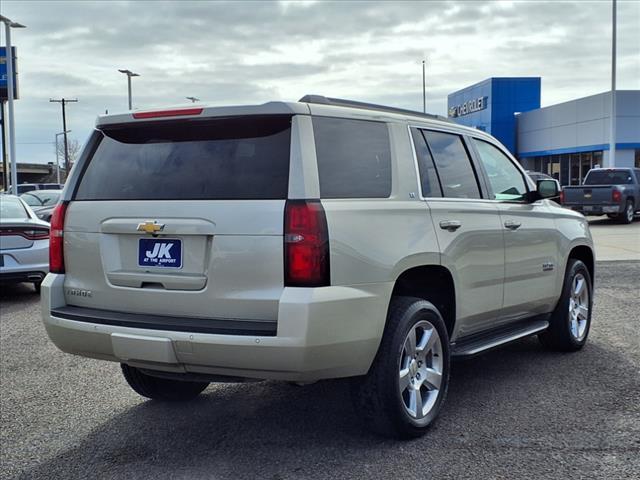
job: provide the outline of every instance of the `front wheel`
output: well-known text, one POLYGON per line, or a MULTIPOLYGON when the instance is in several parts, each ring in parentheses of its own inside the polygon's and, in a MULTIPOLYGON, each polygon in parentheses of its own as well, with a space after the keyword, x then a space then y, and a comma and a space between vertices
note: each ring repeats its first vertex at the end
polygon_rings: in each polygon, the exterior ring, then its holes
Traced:
POLYGON ((413 438, 423 435, 436 418, 444 402, 448 386, 450 359, 448 334, 443 320, 437 309, 430 303, 421 299, 409 297, 397 297, 392 300, 389 310, 386 328, 376 357, 367 375, 353 380, 352 395, 355 408, 369 428, 382 435, 400 438, 413 438))
POLYGON ((125 364, 121 364, 122 371, 125 378, 128 383, 133 390, 140 395, 151 399, 163 401, 187 401, 196 397, 208 386, 208 382, 198 382, 175 380, 157 377, 146 374, 139 369, 125 364))
POLYGON ((588 269, 582 261, 575 259, 570 259, 566 270, 562 294, 557 306, 552 314, 549 327, 538 336, 543 345, 554 350, 567 351, 575 351, 581 349, 586 343, 590 327, 592 312, 592 286, 591 277, 588 269))

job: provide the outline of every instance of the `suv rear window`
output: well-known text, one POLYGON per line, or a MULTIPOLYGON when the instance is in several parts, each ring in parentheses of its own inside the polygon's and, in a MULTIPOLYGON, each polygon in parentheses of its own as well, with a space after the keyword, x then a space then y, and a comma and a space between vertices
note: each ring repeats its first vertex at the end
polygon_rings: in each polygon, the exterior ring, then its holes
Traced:
POLYGON ((209 199, 287 199, 290 146, 291 116, 252 116, 190 121, 160 121, 141 124, 133 123, 105 128, 97 133, 99 140, 82 176, 75 196, 76 200, 184 200, 209 199))
POLYGON ((618 170, 600 169, 598 170, 591 170, 585 179, 584 185, 608 185, 631 184, 633 183, 633 181, 630 170, 618 170))
POLYGON ((321 198, 388 198, 391 193, 391 158, 388 128, 385 123, 357 120, 323 117, 313 117, 313 125, 318 166, 321 198))

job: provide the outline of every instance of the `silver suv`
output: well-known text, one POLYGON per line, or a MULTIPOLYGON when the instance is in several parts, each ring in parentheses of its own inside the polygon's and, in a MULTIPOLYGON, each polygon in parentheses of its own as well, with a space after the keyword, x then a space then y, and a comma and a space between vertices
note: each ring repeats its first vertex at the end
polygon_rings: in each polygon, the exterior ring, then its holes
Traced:
POLYGON ((134 390, 147 398, 175 401, 193 399, 212 382, 272 379, 302 383, 351 376, 355 406, 368 426, 384 434, 408 438, 422 434, 438 414, 446 397, 451 358, 466 357, 536 333, 545 346, 566 351, 578 350, 586 343, 591 317, 594 269, 593 245, 586 218, 549 200, 559 194, 554 180, 533 182, 506 149, 490 135, 430 115, 320 96, 308 96, 295 103, 272 102, 257 106, 176 109, 102 116, 71 175, 51 221, 51 272, 42 284, 42 317, 51 340, 64 352, 121 363, 124 376, 134 390))

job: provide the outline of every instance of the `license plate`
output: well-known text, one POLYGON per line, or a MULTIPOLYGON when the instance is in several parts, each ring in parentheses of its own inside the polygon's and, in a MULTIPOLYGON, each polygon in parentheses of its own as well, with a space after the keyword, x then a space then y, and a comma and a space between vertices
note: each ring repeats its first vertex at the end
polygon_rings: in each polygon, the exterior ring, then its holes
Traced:
POLYGON ((182 267, 182 244, 180 239, 165 239, 167 238, 158 239, 140 238, 138 248, 138 265, 142 267, 152 267, 171 268, 178 269, 182 267))
POLYGON ((585 211, 593 211, 594 209, 594 207, 592 206, 584 206, 583 209, 585 211))

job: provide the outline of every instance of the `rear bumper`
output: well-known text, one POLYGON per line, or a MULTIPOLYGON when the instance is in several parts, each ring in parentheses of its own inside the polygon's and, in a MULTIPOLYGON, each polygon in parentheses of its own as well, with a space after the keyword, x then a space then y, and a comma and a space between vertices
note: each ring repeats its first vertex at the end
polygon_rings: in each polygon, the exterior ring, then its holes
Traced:
POLYGON ((34 282, 41 281, 49 271, 48 240, 37 240, 30 248, 21 248, 0 250, 0 255, 2 255, 2 262, 0 262, 0 282, 6 283, 13 282, 34 282))
POLYGON ((375 355, 383 332, 389 298, 393 287, 392 283, 315 288, 285 288, 279 303, 277 324, 255 320, 203 319, 186 319, 187 325, 176 325, 177 318, 99 311, 67 306, 63 292, 64 275, 49 274, 43 283, 41 296, 43 321, 50 338, 61 351, 89 357, 125 363, 150 370, 298 381, 304 381, 360 375, 367 372, 375 355), (204 333, 202 327, 231 329, 231 333, 204 333), (247 329, 243 331, 233 331, 240 327, 247 329), (190 323, 202 320, 202 325, 190 323))
POLYGON ((615 204, 607 205, 597 204, 599 205, 567 204, 563 205, 563 206, 579 212, 585 215, 592 215, 615 214, 619 213, 624 209, 619 205, 615 204))

